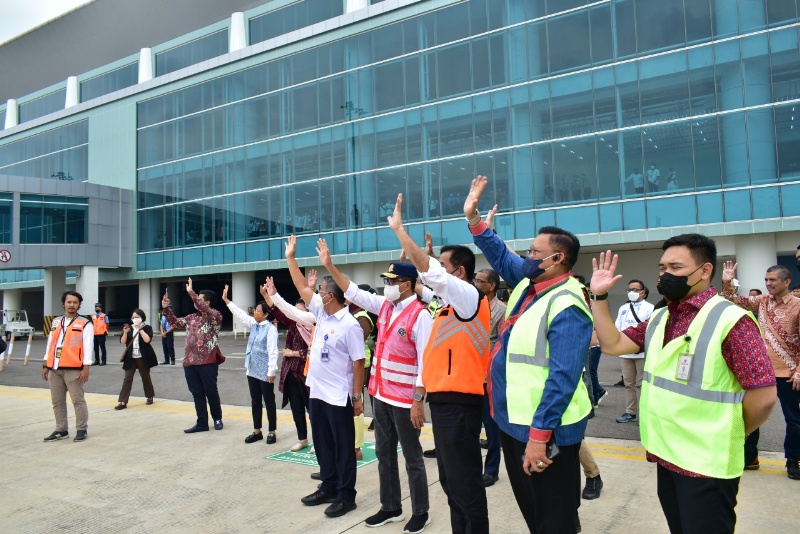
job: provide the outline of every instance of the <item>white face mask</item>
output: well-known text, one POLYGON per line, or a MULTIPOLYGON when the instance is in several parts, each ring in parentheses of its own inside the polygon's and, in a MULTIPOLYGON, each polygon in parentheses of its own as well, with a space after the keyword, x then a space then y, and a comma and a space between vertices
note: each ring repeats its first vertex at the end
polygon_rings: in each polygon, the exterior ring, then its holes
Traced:
POLYGON ((632 291, 627 293, 628 299, 632 302, 636 302, 640 297, 640 293, 635 291, 632 291))
POLYGON ((388 285, 384 287, 384 295, 389 301, 394 302, 400 298, 401 292, 399 286, 395 285, 388 285))
POLYGON ((137 317, 138 318, 132 318, 131 320, 134 326, 138 328, 141 324, 142 323, 142 319, 137 317))

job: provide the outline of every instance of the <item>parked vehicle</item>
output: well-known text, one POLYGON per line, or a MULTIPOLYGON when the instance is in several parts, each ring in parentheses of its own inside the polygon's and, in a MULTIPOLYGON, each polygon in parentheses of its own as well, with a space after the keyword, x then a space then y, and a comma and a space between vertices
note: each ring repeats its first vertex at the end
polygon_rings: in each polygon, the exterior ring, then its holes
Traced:
POLYGON ((29 325, 26 310, 3 310, 3 335, 8 339, 15 333, 17 338, 25 337, 34 332, 34 328, 29 325))

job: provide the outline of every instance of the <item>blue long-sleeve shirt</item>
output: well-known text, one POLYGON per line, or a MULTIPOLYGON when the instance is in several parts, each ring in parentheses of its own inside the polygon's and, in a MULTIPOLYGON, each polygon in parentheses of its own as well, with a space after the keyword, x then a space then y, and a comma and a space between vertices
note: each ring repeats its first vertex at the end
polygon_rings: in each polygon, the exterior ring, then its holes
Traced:
MULTIPOLYGON (((540 402, 530 426, 514 424, 509 421, 507 405, 506 352, 512 328, 507 329, 500 338, 501 345, 497 350, 491 363, 490 379, 493 417, 502 431, 519 441, 528 442, 530 427, 543 430, 553 430, 557 444, 563 446, 578 444, 583 439, 587 423, 587 418, 570 425, 561 425, 560 421, 573 396, 581 377, 590 343, 593 326, 592 321, 585 313, 575 306, 571 306, 560 313, 552 320, 547 333, 550 355, 549 373, 540 402)), ((481 234, 473 236, 475 244, 480 248, 491 265, 511 288, 524 279, 522 272, 523 259, 509 250, 501 239, 488 227, 481 234)), ((562 284, 554 284, 535 296, 528 308, 545 294, 562 284)), ((520 298, 509 316, 519 312, 525 299, 520 298)))

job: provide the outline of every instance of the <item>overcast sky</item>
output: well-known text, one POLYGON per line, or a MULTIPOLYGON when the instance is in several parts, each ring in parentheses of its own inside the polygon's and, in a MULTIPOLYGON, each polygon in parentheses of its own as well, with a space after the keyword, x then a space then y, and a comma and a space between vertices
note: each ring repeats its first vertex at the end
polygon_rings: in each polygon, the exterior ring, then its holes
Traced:
POLYGON ((0 44, 28 31, 33 28, 57 17, 81 5, 89 3, 90 0, 0 0, 0 44))

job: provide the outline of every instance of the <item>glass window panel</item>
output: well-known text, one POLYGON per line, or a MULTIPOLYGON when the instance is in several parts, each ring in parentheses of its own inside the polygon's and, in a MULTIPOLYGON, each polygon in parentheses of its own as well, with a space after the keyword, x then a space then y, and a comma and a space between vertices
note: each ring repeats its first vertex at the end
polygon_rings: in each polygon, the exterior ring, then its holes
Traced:
POLYGON ((589 10, 590 29, 591 39, 591 59, 594 64, 602 63, 613 59, 613 39, 608 38, 612 33, 611 14, 611 5, 607 4, 593 8, 589 10))
POLYGON ((419 59, 418 57, 404 59, 405 79, 405 98, 406 106, 411 106, 420 102, 420 82, 419 59))
POLYGON ((781 187, 782 215, 785 217, 796 216, 800 215, 800 185, 790 185, 781 187))
POLYGON ((534 228, 541 228, 545 226, 551 226, 555 225, 555 216, 556 210, 544 210, 542 211, 535 212, 535 226, 530 226, 517 231, 517 239, 524 238, 534 239, 535 235, 534 228))
MULTIPOLYGON (((493 148, 492 125, 492 97, 489 93, 472 97, 473 109, 473 115, 475 134, 474 139, 476 152, 493 148)), ((528 90, 522 88, 526 95, 528 90)))
POLYGON ((737 0, 739 14, 739 34, 762 29, 766 27, 765 1, 755 2, 744 0, 737 0))
POLYGON ((646 216, 645 201, 634 201, 622 203, 623 211, 624 230, 645 229, 646 227, 646 216))
POLYGON ((373 61, 380 61, 392 58, 403 54, 403 29, 402 24, 392 24, 375 30, 374 29, 372 42, 373 44, 373 61))
POLYGON ((637 38, 638 44, 637 49, 639 53, 666 48, 683 43, 685 39, 684 32, 684 17, 683 6, 684 0, 660 0, 656 2, 648 1, 636 1, 636 8, 637 38))
POLYGON ((743 88, 739 49, 739 40, 714 44, 714 59, 718 82, 717 88, 719 105, 721 110, 737 109, 743 107, 743 88))
POLYGON ((527 45, 528 71, 531 79, 536 79, 547 74, 549 71, 547 33, 546 22, 539 22, 526 25, 528 35, 527 40, 527 45))
POLYGON ((600 232, 611 232, 623 230, 622 217, 622 206, 617 203, 612 204, 599 204, 600 228, 600 232))
POLYGON ((566 182, 569 195, 569 201, 578 203, 597 200, 595 154, 595 145, 593 136, 584 138, 565 140, 553 144, 554 166, 554 171, 559 177, 559 201, 563 203, 564 191, 564 183, 566 182))
POLYGON ((439 131, 441 155, 444 156, 461 154, 473 151, 473 125, 469 107, 471 102, 468 98, 453 102, 449 102, 439 106, 439 131))
POLYGON ((622 172, 625 182, 625 196, 638 196, 643 194, 645 189, 644 180, 643 157, 643 151, 641 132, 639 129, 632 131, 627 131, 622 133, 621 158, 623 165, 622 172))
POLYGON ((228 52, 228 29, 219 31, 163 52, 156 54, 156 76, 161 76, 209 59, 219 56, 228 52))
POLYGON ((800 179, 800 106, 793 104, 781 106, 776 106, 774 110, 776 129, 776 142, 778 154, 778 165, 781 181, 787 181, 800 179))
POLYGON ((698 220, 698 224, 705 224, 723 222, 723 201, 721 193, 712 193, 710 194, 696 195, 697 204, 698 220))
POLYGON ((647 201, 647 212, 648 216, 647 223, 647 228, 655 228, 672 227, 692 225, 696 224, 696 205, 694 196, 677 196, 660 199, 652 199, 647 201))
MULTIPOLYGON (((741 185, 748 185, 750 180, 748 165, 747 142, 747 132, 744 113, 725 114, 720 117, 720 137, 719 141, 723 163, 723 181, 726 186, 741 185)), ((699 186, 699 172, 698 174, 698 188, 699 186)))
POLYGON ((404 86, 403 73, 403 61, 401 60, 375 66, 374 103, 374 113, 400 108, 404 106, 404 97, 403 90, 404 86))
POLYGON ((652 122, 664 120, 670 120, 689 115, 689 89, 686 68, 686 56, 682 53, 673 53, 644 60, 639 65, 639 82, 641 114, 643 122, 652 122))
POLYGON ((404 114, 406 125, 407 161, 412 162, 423 160, 423 129, 420 123, 420 115, 419 110, 408 111, 404 114))
POLYGON ((770 26, 774 26, 784 22, 789 22, 797 20, 797 7, 796 2, 789 0, 767 0, 767 20, 770 26))
POLYGON ((318 122, 316 102, 318 102, 317 89, 316 85, 311 85, 297 88, 292 91, 293 109, 292 117, 293 119, 292 126, 294 131, 306 129, 316 126, 318 122))
POLYGON ((689 122, 683 122, 649 126, 641 132, 644 152, 645 169, 643 173, 645 178, 645 186, 648 194, 654 194, 686 189, 692 182, 693 169, 692 130, 689 122))
POLYGON ((133 63, 84 81, 80 83, 80 92, 81 102, 83 102, 129 87, 138 83, 138 74, 139 66, 137 61, 133 63))
POLYGON ((762 34, 746 38, 741 40, 742 61, 743 63, 742 74, 745 91, 745 106, 753 106, 772 102, 772 92, 769 84, 770 74, 769 45, 769 35, 762 34))
POLYGON ((748 142, 747 148, 749 156, 751 184, 774 183, 778 181, 778 169, 776 159, 775 124, 773 118, 774 109, 758 109, 746 111, 747 134, 748 142))
POLYGON ((706 114, 717 111, 716 91, 716 79, 714 71, 712 47, 703 47, 689 50, 687 59, 689 68, 689 80, 690 102, 691 114, 696 115, 706 114))
POLYGON ((549 41, 548 47, 550 72, 554 73, 587 65, 591 62, 591 53, 588 11, 583 10, 564 16, 549 20, 547 26, 549 41), (564 39, 564 36, 569 36, 569 39, 564 39))
POLYGON ((12 208, 13 206, 10 198, 3 198, 0 202, 0 243, 10 244, 12 240, 12 208))
POLYGON ((469 12, 469 3, 464 2, 435 12, 436 38, 436 43, 441 44, 450 42, 468 37, 470 27, 468 18, 469 12))
POLYGON ((324 21, 343 14, 344 10, 344 3, 327 0, 304 0, 269 12, 261 16, 250 19, 250 44, 255 44, 286 33, 324 21))
POLYGON ((19 104, 18 109, 18 118, 20 124, 64 109, 66 100, 66 89, 62 89, 30 101, 19 104))
POLYGON ((403 117, 400 113, 376 119, 376 144, 377 166, 383 167, 402 164, 406 162, 405 146, 405 131, 403 121, 403 117))
POLYGON ((595 126, 597 130, 604 130, 618 127, 617 104, 617 100, 614 82, 614 72, 612 68, 604 68, 592 72, 592 77, 594 102, 594 110, 595 126))
POLYGON ((684 2, 685 16, 686 37, 688 43, 703 41, 710 39, 712 35, 711 27, 712 15, 709 0, 693 0, 684 2))
POLYGON ((446 98, 454 95, 466 93, 471 90, 471 74, 468 62, 470 50, 469 49, 469 42, 460 44, 439 50, 437 59, 438 71, 437 70, 438 82, 439 98, 446 98))
POLYGON ((317 51, 313 49, 296 54, 288 58, 291 66, 291 79, 293 84, 297 84, 313 80, 317 77, 317 51))
POLYGON ((379 188, 376 184, 377 179, 375 173, 365 173, 355 177, 356 185, 360 191, 361 208, 360 219, 362 226, 373 226, 381 222, 381 215, 384 211, 382 207, 379 207, 378 200, 378 192, 379 188))
POLYGON ((507 68, 506 51, 506 42, 503 35, 493 35, 490 39, 490 50, 491 82, 492 86, 503 85, 507 83, 506 66, 507 68))
POLYGON ((725 222, 748 220, 752 218, 751 213, 750 195, 748 190, 739 190, 735 191, 727 191, 723 192, 725 215, 725 222))
POLYGON ((471 34, 475 35, 483 33, 487 31, 487 26, 488 22, 487 15, 487 3, 491 0, 472 0, 470 3, 470 14, 471 34))
MULTIPOLYGON (((533 234, 537 234, 535 230, 537 227, 534 221, 535 216, 533 211, 514 214, 514 223, 513 228, 514 232, 513 239, 524 239, 529 237, 533 234)), ((505 239, 511 239, 512 235, 502 236, 505 239)), ((542 212, 537 212, 537 215, 544 213, 542 212)), ((539 228, 540 228, 546 225, 540 225, 539 228)))
POLYGON ((550 98, 549 82, 533 83, 530 87, 532 131, 532 136, 534 141, 541 140, 547 140, 552 138, 552 126, 550 98))
POLYGON ((621 126, 628 126, 640 124, 640 105, 637 68, 637 63, 627 63, 615 66, 615 77, 617 85, 618 99, 622 121, 621 126))
POLYGON ((557 211, 556 221, 559 226, 576 234, 596 234, 599 230, 599 226, 598 207, 595 205, 590 206, 571 208, 563 208, 557 211))
POLYGON ((251 142, 263 140, 268 137, 268 118, 267 97, 260 97, 248 101, 244 103, 245 108, 244 115, 245 122, 244 127, 244 132, 245 142, 251 142))
MULTIPOLYGON (((553 147, 549 144, 538 144, 531 147, 532 166, 530 168, 533 174, 534 199, 535 207, 539 204, 551 204, 554 202, 567 202, 567 199, 562 200, 563 196, 563 191, 559 191, 559 187, 562 181, 566 182, 566 177, 558 176, 554 173, 553 157, 552 153, 553 147)), ((520 172, 526 172, 520 169, 520 172)))
POLYGON ((491 94, 492 108, 492 135, 494 147, 505 147, 510 144, 509 129, 509 93, 506 91, 499 91, 491 94))
POLYGON ((778 188, 769 187, 771 188, 761 188, 752 190, 753 219, 764 219, 780 217, 780 192, 778 188))
MULTIPOLYGON (((510 89, 511 103, 510 113, 512 117, 510 125, 513 129, 512 136, 510 144, 515 145, 532 142, 529 92, 528 87, 522 86, 518 86, 510 89)), ((475 119, 476 125, 476 136, 479 135, 478 118, 476 115, 475 119)), ((476 142, 476 149, 478 148, 476 142)))
POLYGON ((592 73, 585 72, 567 77, 552 79, 551 84, 551 97, 553 137, 558 138, 586 133, 594 131, 593 116, 592 89, 592 73))
POLYGON ((770 37, 770 54, 773 100, 779 102, 785 100, 793 99, 800 92, 797 82, 800 77, 800 54, 798 54, 798 34, 795 28, 771 32, 770 37))
MULTIPOLYGON (((427 215, 427 206, 425 190, 425 186, 426 182, 422 166, 411 166, 406 168, 407 180, 407 189, 406 193, 408 202, 404 202, 409 220, 425 220, 427 215)), ((422 229, 419 225, 417 228, 422 229)))
POLYGON ((636 41, 634 4, 634 0, 624 0, 612 3, 615 10, 615 21, 617 48, 616 58, 621 58, 632 55, 636 53, 636 41))

